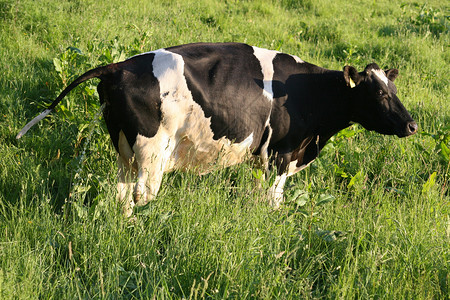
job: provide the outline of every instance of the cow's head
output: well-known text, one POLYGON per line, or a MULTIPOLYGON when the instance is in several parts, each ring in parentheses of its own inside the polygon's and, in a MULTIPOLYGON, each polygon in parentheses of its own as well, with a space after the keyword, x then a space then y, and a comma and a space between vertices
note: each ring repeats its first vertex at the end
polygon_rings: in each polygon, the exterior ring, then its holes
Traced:
POLYGON ((398 75, 398 69, 392 69, 385 71, 381 70, 376 64, 369 64, 363 72, 358 72, 354 67, 348 66, 344 66, 344 77, 351 94, 351 120, 360 124, 368 130, 373 130, 381 134, 396 135, 400 137, 404 137, 416 134, 418 127, 416 123, 402 104, 396 95, 397 91, 396 87, 393 82, 398 75))

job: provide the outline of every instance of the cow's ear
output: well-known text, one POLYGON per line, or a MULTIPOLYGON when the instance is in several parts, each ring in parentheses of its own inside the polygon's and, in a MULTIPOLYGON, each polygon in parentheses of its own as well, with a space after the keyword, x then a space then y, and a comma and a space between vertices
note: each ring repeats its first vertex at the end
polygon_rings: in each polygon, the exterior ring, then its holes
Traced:
POLYGON ((390 69, 385 71, 387 78, 393 82, 397 77, 399 73, 397 69, 390 69))
POLYGON ((359 84, 361 80, 361 76, 355 68, 351 66, 345 66, 343 72, 344 72, 344 76, 347 86, 351 87, 349 88, 353 88, 355 87, 359 84))

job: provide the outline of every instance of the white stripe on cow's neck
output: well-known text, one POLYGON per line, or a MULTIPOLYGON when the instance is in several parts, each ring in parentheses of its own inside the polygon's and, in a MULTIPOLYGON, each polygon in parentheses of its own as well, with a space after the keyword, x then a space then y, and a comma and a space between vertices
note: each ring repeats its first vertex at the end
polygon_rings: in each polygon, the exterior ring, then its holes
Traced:
POLYGON ((259 60, 261 66, 263 77, 263 84, 264 86, 263 95, 271 101, 273 100, 273 95, 272 82, 274 73, 273 60, 274 58, 279 52, 256 47, 253 46, 254 52, 255 57, 259 60))
POLYGON ((388 78, 386 76, 384 71, 380 69, 372 69, 373 73, 382 81, 386 84, 387 87, 388 85, 388 78))
POLYGON ((290 56, 293 57, 296 62, 299 63, 304 63, 304 61, 297 56, 293 55, 290 56))

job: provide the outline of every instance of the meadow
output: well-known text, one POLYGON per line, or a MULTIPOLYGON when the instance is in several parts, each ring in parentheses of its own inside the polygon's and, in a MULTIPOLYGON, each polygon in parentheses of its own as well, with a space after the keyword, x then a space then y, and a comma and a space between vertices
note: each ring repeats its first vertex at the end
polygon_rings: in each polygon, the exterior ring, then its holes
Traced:
POLYGON ((400 1, 254 0, 119 1, 115 0, 0 0, 0 299, 327 299, 449 299, 450 241, 450 103, 449 94, 450 39, 449 4, 445 1, 430 0, 400 1), (96 66, 119 61, 135 54, 174 45, 199 41, 208 42, 235 41, 294 54, 306 61, 331 69, 341 70, 345 64, 361 70, 373 61, 385 68, 398 68, 400 73, 396 81, 398 95, 419 125, 419 134, 403 139, 369 132, 356 124, 334 136, 315 163, 287 181, 285 205, 274 211, 267 201, 268 184, 256 185, 255 180, 260 174, 250 163, 219 170, 200 177, 192 173, 175 172, 165 176, 158 197, 147 206, 136 209, 132 222, 121 215, 121 207, 116 201, 116 155, 101 116, 95 80, 89 81, 70 93, 55 111, 19 140, 14 137, 26 123, 42 111, 75 77, 96 66))

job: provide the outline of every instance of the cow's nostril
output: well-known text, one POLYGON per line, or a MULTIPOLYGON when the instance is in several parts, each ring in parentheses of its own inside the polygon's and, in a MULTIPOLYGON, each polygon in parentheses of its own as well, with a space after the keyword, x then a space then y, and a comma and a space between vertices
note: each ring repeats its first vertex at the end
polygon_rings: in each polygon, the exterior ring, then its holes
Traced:
POLYGON ((408 123, 408 130, 410 134, 411 135, 416 133, 418 129, 418 126, 416 122, 413 121, 408 123))

